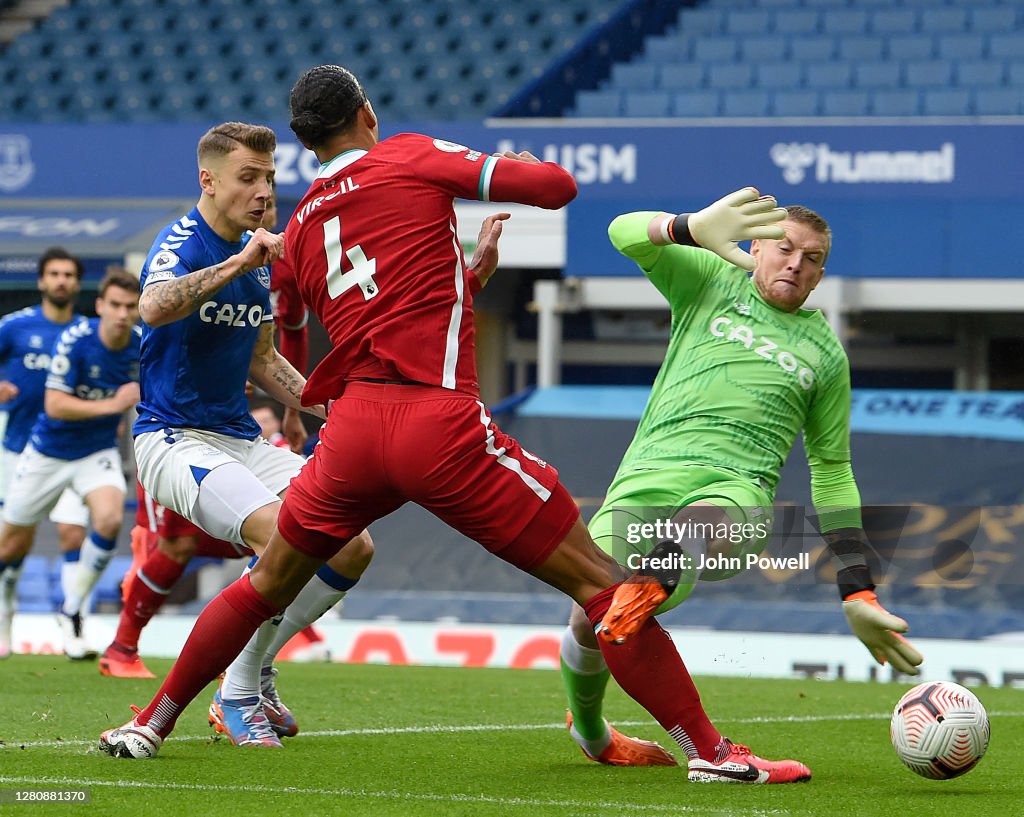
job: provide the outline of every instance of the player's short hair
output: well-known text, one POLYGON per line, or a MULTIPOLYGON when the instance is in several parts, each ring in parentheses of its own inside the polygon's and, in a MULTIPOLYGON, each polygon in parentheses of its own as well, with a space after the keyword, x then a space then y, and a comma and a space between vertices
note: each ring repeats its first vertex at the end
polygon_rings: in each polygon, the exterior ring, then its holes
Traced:
POLYGON ((825 256, 822 263, 827 259, 831 249, 832 239, 832 232, 829 224, 820 214, 806 207, 799 205, 792 205, 784 207, 787 212, 787 219, 804 224, 814 231, 822 235, 825 239, 825 256))
POLYGON ((138 292, 140 283, 138 278, 123 268, 115 266, 110 266, 107 270, 98 287, 98 297, 103 298, 109 288, 114 287, 120 288, 132 292, 138 292))
POLYGON ((65 260, 70 261, 74 264, 77 278, 81 282, 84 272, 84 265, 80 258, 72 255, 62 247, 53 246, 47 249, 40 258, 38 264, 38 277, 42 278, 45 268, 50 261, 57 260, 65 260))
POLYGON ((226 156, 241 146, 259 153, 273 153, 277 145, 275 132, 268 127, 240 122, 227 122, 216 126, 207 131, 199 141, 197 148, 197 157, 200 168, 211 158, 226 156))
POLYGON ((297 80, 290 93, 289 102, 291 115, 290 128, 302 143, 309 146, 321 145, 335 135, 349 130, 355 123, 358 112, 367 101, 365 92, 356 76, 350 70, 338 65, 320 65, 307 71, 297 80))

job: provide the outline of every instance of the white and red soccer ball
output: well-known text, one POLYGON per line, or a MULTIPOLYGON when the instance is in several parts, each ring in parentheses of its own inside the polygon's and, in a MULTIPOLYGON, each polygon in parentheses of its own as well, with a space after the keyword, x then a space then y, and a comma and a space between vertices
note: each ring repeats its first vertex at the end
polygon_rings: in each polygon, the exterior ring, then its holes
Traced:
POLYGON ((895 707, 890 724, 890 736, 897 754, 908 768, 919 775, 933 779, 950 779, 965 774, 983 758, 989 742, 990 724, 986 710, 976 695, 964 687, 951 682, 927 682, 914 687, 903 696, 895 707))

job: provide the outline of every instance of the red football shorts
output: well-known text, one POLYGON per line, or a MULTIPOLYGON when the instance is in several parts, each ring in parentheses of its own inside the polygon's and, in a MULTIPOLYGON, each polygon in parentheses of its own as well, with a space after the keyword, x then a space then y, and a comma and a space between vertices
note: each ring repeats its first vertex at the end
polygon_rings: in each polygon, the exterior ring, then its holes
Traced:
POLYGON ((246 546, 214 538, 182 516, 158 504, 150 497, 141 484, 137 481, 138 510, 136 516, 136 525, 146 529, 148 534, 146 542, 148 551, 156 547, 158 538, 174 538, 188 536, 194 536, 198 538, 196 556, 214 558, 237 558, 253 556, 254 552, 246 546))
POLYGON ((279 532, 296 549, 313 557, 327 559, 356 534, 409 501, 417 503, 466 536, 513 565, 528 571, 542 564, 565 537, 579 515, 578 507, 559 481, 556 469, 529 453, 493 424, 485 406, 473 396, 436 387, 351 382, 333 406, 312 457, 290 484, 278 521, 279 532))

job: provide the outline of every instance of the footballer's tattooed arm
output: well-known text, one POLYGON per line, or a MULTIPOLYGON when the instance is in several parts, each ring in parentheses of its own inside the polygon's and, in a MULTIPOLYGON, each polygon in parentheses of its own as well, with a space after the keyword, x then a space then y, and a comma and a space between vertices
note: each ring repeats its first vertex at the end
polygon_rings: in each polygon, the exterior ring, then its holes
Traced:
POLYGON ((222 288, 240 273, 229 269, 225 262, 170 280, 150 284, 143 289, 139 303, 139 310, 142 320, 150 326, 156 327, 171 323, 186 317, 199 308, 201 304, 222 288))
POLYGON ((301 396, 306 380, 274 346, 274 324, 268 321, 261 326, 249 370, 249 379, 286 407, 301 410, 324 419, 325 416, 322 405, 309 408, 301 406, 301 396))
POLYGON ((271 264, 284 254, 284 235, 270 233, 260 227, 250 238, 242 250, 219 264, 169 280, 149 284, 143 289, 139 304, 140 315, 145 323, 153 327, 164 325, 186 317, 199 308, 203 302, 233 279, 258 267, 271 264))

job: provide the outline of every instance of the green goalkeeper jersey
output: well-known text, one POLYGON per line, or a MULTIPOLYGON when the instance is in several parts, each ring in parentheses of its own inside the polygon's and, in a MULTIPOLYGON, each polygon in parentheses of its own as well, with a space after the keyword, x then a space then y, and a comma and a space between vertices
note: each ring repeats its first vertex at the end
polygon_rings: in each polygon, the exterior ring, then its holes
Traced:
POLYGON ((709 251, 693 247, 652 245, 647 236, 647 226, 655 212, 620 215, 609 228, 610 239, 618 250, 635 261, 670 304, 672 316, 671 339, 634 438, 616 475, 691 463, 722 467, 756 480, 773 497, 781 469, 798 434, 802 431, 810 463, 849 463, 850 382, 848 360, 841 344, 820 312, 802 309, 790 314, 768 305, 759 295, 749 274, 709 251))

